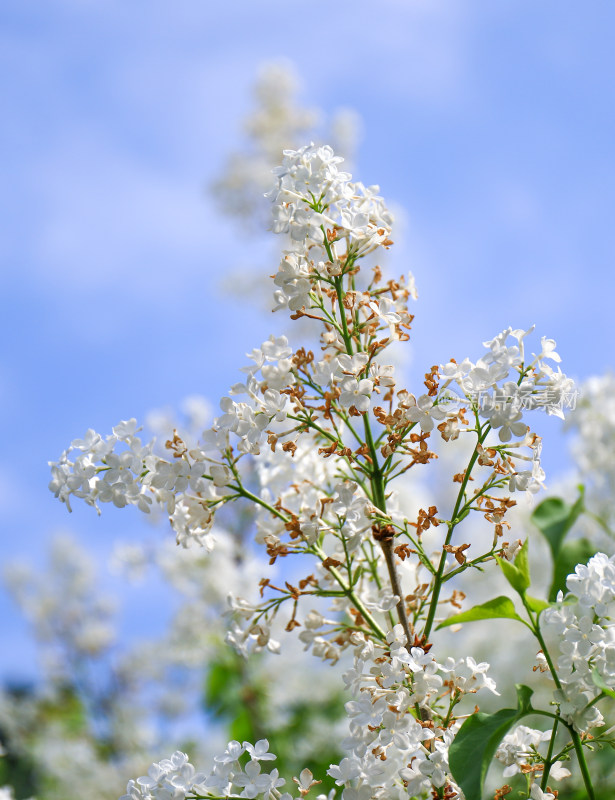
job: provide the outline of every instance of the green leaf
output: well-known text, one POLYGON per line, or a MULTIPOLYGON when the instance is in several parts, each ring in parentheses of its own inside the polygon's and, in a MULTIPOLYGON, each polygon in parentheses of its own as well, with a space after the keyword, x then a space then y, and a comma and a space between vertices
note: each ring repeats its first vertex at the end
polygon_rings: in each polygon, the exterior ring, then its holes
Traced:
POLYGON ((454 779, 469 800, 480 800, 485 779, 489 766, 502 739, 520 717, 517 709, 503 709, 493 714, 478 712, 469 717, 460 728, 449 748, 449 766, 454 779))
POLYGON ((551 549, 554 562, 556 561, 564 539, 584 509, 584 487, 580 485, 578 498, 572 506, 559 497, 548 498, 538 505, 531 515, 531 519, 547 540, 551 549))
POLYGON ((554 570, 553 581, 549 593, 549 602, 555 602, 559 590, 566 592, 566 580, 568 576, 573 573, 577 564, 585 563, 596 553, 595 548, 587 539, 583 538, 563 543, 560 548, 554 566, 554 570))
POLYGON ((545 609, 550 607, 550 603, 544 600, 527 595, 526 594, 525 599, 528 606, 534 613, 540 614, 545 609))
POLYGON ((449 765, 453 777, 469 800, 480 800, 486 775, 501 740, 520 719, 533 711, 530 700, 533 693, 529 687, 516 684, 518 708, 514 709, 503 709, 493 714, 478 712, 469 717, 460 728, 449 748, 449 765))
POLYGON ((467 611, 453 615, 442 622, 438 625, 438 629, 455 624, 487 619, 506 618, 519 620, 523 622, 522 618, 517 614, 513 603, 507 596, 500 596, 482 604, 475 606, 467 611))
POLYGON ((436 571, 432 563, 427 556, 419 551, 417 551, 417 555, 422 564, 433 574, 435 575, 436 571))
POLYGON ((496 561, 500 566, 508 583, 522 596, 530 585, 529 578, 525 570, 525 564, 522 563, 524 568, 523 571, 516 566, 518 565, 509 562, 496 556, 496 561))
POLYGON ((596 668, 592 668, 592 678, 594 685, 602 691, 606 695, 610 697, 615 699, 615 691, 606 684, 603 678, 596 668))
POLYGON ((596 551, 587 539, 580 539, 564 543, 564 539, 584 509, 584 487, 579 485, 579 496, 572 506, 558 497, 548 498, 537 507, 532 514, 532 520, 548 541, 553 558, 553 579, 549 594, 549 601, 554 602, 559 591, 566 592, 566 578, 573 572, 577 564, 586 562, 596 551))
POLYGON ((516 556, 514 563, 515 566, 518 570, 524 582, 526 582, 526 589, 529 588, 531 580, 530 575, 528 551, 528 539, 526 539, 516 556))
POLYGON ((534 692, 530 687, 522 684, 516 684, 515 687, 517 695, 517 709, 520 716, 524 716, 534 712, 531 703, 531 698, 534 692))
POLYGON ((455 521, 456 524, 458 524, 462 521, 468 516, 470 512, 470 508, 468 507, 463 510, 458 516, 455 521))

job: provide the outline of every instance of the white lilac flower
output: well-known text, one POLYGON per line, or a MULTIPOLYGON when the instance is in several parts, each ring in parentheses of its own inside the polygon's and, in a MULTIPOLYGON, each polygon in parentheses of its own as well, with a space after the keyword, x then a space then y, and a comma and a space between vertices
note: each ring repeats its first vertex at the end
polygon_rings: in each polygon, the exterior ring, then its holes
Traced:
POLYGON ((243 789, 240 795, 241 797, 254 798, 261 794, 265 794, 283 784, 285 780, 279 779, 277 769, 270 774, 261 774, 261 767, 258 761, 252 760, 245 765, 244 771, 240 771, 233 776, 233 783, 243 789))
POLYGON ((608 557, 602 553, 598 553, 590 559, 586 565, 580 564, 575 567, 575 573, 567 577, 566 583, 568 590, 577 597, 579 603, 582 608, 594 611, 599 616, 605 616, 608 609, 608 605, 615 600, 615 556, 608 557))
MULTIPOLYGON (((456 382, 471 405, 498 433, 500 442, 508 443, 515 437, 521 440, 513 443, 512 448, 529 444, 533 448, 532 468, 518 471, 510 469, 509 491, 524 491, 531 496, 543 486, 545 476, 539 461, 539 448, 531 445, 532 436, 524 419, 524 410, 541 408, 549 414, 564 417, 563 411, 575 394, 573 382, 558 368, 557 372, 543 360, 550 358, 558 362, 559 356, 554 352, 555 343, 543 337, 541 354, 530 364, 525 363, 524 340, 533 329, 525 331, 508 328, 484 344, 488 352, 474 364, 467 358, 458 365, 454 360, 440 366, 439 373, 444 382, 440 391, 444 397, 452 381, 456 382), (509 336, 516 340, 516 344, 509 344, 509 336)), ((419 417, 415 410, 412 415, 419 417)))
POLYGON ((141 511, 148 513, 153 499, 147 494, 141 480, 141 474, 145 461, 151 458, 152 443, 143 448, 141 440, 133 434, 138 430, 136 420, 132 419, 116 426, 113 433, 105 439, 90 429, 82 440, 74 440, 57 462, 50 462, 52 477, 49 488, 70 510, 70 497, 73 495, 96 507, 99 512, 98 502, 104 503, 111 502, 119 508, 130 504, 137 505, 141 511), (114 451, 117 445, 126 446, 122 451, 114 451), (73 452, 77 452, 73 462, 70 458, 73 452))
POLYGON ((332 764, 327 772, 335 781, 339 787, 359 777, 361 770, 361 765, 358 759, 351 757, 346 757, 340 761, 339 765, 332 764))
POLYGON ((358 725, 375 727, 379 726, 382 720, 382 716, 386 708, 386 702, 385 698, 381 698, 373 702, 368 693, 362 692, 357 701, 348 701, 345 706, 348 716, 358 725))
POLYGON ((214 516, 206 498, 183 494, 176 504, 174 512, 170 518, 172 527, 176 531, 177 543, 183 547, 189 548, 193 543, 211 549, 213 541, 208 535, 213 527, 214 516))
POLYGON ((345 408, 355 407, 361 413, 365 413, 369 410, 371 397, 373 390, 373 382, 368 379, 362 379, 358 381, 354 378, 346 378, 341 385, 341 392, 339 400, 341 406, 345 408))
POLYGON ((562 762, 558 761, 551 765, 550 774, 549 772, 551 778, 558 781, 566 778, 571 776, 571 771, 563 766, 562 762))
POLYGON ((528 431, 528 427, 522 420, 523 395, 519 387, 514 382, 506 382, 504 385, 483 396, 481 400, 480 416, 488 420, 494 430, 499 430, 500 441, 505 442, 510 441, 513 435, 518 438, 524 437, 528 431))
POLYGON ((510 733, 504 737, 497 750, 495 756, 505 767, 502 777, 507 778, 521 772, 522 768, 529 764, 541 742, 548 741, 552 732, 533 729, 523 725, 519 725, 510 733))
POLYGON ((394 301, 389 298, 383 297, 369 302, 368 306, 377 317, 389 327, 389 335, 392 340, 399 338, 396 331, 396 326, 402 321, 402 317, 397 311, 394 301))
POLYGON ((562 689, 553 694, 565 719, 581 732, 602 724, 604 719, 595 706, 590 704, 600 693, 594 683, 591 671, 596 670, 608 686, 615 688, 615 625, 612 620, 615 601, 615 556, 608 558, 604 553, 597 553, 586 564, 577 565, 574 574, 567 576, 567 586, 570 592, 565 599, 561 593, 555 606, 544 612, 544 629, 557 637, 560 653, 557 663, 559 676, 562 689))
POLYGON ((437 406, 434 398, 424 394, 415 399, 411 394, 409 398, 409 406, 404 412, 404 419, 408 422, 419 423, 423 432, 429 432, 434 429, 435 421, 442 421, 446 416, 446 412, 437 406))
POLYGON ((183 800, 196 784, 200 783, 204 776, 196 773, 186 754, 177 750, 170 758, 151 765, 147 775, 139 778, 135 781, 130 781, 127 787, 127 793, 119 800, 179 800, 183 800))
POLYGON ((309 145, 297 150, 285 150, 283 164, 274 170, 278 184, 268 195, 273 202, 272 217, 272 228, 275 233, 288 233, 297 246, 305 248, 303 255, 307 255, 311 245, 321 245, 324 240, 324 229, 336 228, 353 242, 358 251, 367 252, 374 247, 386 242, 390 231, 392 219, 382 200, 377 194, 377 187, 366 187, 358 182, 351 182, 349 174, 339 171, 338 166, 343 160, 335 155, 330 147, 309 145))
POLYGON ((254 745, 248 742, 243 743, 245 750, 249 753, 252 760, 262 761, 263 760, 275 760, 276 758, 275 754, 269 752, 269 743, 267 739, 262 739, 257 741, 254 745))
POLYGON ((527 800, 555 800, 556 796, 552 793, 547 791, 547 792, 542 791, 538 783, 534 782, 531 787, 530 792, 530 796, 527 800))
POLYGON ((494 680, 487 676, 487 671, 489 668, 489 663, 483 662, 477 664, 472 657, 461 658, 456 661, 449 657, 442 668, 447 674, 447 682, 449 682, 457 689, 465 693, 476 692, 482 689, 487 689, 494 694, 499 695, 496 689, 496 685, 494 680))
POLYGON ((335 373, 336 377, 351 376, 356 377, 363 372, 368 362, 369 358, 367 353, 358 353, 351 356, 344 353, 331 361, 338 366, 335 373))

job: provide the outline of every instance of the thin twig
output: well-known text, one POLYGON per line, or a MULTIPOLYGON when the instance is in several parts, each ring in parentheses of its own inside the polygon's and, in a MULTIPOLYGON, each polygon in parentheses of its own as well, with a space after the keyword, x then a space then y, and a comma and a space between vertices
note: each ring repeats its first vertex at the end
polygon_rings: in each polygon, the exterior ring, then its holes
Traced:
POLYGON ((374 538, 380 543, 385 559, 393 592, 399 599, 397 606, 398 617, 407 639, 407 646, 409 649, 414 641, 414 633, 411 627, 406 611, 404 597, 395 562, 395 557, 393 548, 395 535, 394 529, 390 526, 378 527, 373 529, 374 538))

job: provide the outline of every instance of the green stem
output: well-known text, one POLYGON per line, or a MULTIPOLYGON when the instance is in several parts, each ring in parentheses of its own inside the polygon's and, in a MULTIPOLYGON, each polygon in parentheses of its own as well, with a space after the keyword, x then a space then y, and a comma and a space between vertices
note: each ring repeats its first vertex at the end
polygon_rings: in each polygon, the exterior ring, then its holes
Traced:
POLYGON ((599 525, 604 532, 612 538, 615 538, 615 534, 604 520, 599 516, 593 512, 585 508, 585 513, 599 525))
POLYGON ((455 576, 463 572, 469 568, 474 567, 483 562, 494 558, 497 551, 496 549, 492 549, 492 550, 474 559, 467 561, 462 565, 447 573, 442 578, 442 583, 445 583, 455 576))
MULTIPOLYGON (((356 595, 351 587, 347 586, 339 572, 333 567, 329 567, 329 571, 341 587, 345 595, 349 598, 370 627, 380 640, 386 640, 386 634, 371 615, 360 600, 356 595)), ((237 489, 242 496, 263 507, 275 516, 284 521, 288 521, 286 516, 281 512, 242 486, 237 489)), ((313 548, 314 553, 323 560, 326 559, 326 554, 319 548, 315 546, 313 548)))
POLYGON ((546 660, 554 682, 559 691, 563 692, 562 686, 557 675, 555 668, 539 626, 538 620, 534 621, 530 610, 529 610, 524 597, 522 597, 523 602, 533 624, 533 632, 540 644, 541 648, 546 660))
POLYGON ((285 522, 289 521, 288 517, 283 513, 259 497, 243 487, 243 485, 236 486, 230 486, 229 488, 237 491, 239 495, 266 509, 268 511, 273 515, 285 522))
MULTIPOLYGON (((445 542, 445 545, 449 545, 455 528, 458 523, 458 517, 461 507, 462 502, 471 473, 479 454, 479 448, 485 440, 490 428, 488 424, 483 431, 477 430, 478 436, 478 440, 465 473, 456 501, 445 542)), ((447 552, 443 549, 435 576, 434 587, 423 634, 424 641, 428 641, 434 622, 441 589, 444 570, 447 556, 447 552)))
POLYGON ((372 463, 371 466, 370 481, 372 488, 372 499, 374 503, 383 514, 386 514, 386 501, 384 480, 382 470, 380 465, 371 430, 370 422, 367 413, 363 415, 365 435, 372 463))
MULTIPOLYGON (((347 586, 339 571, 331 565, 328 570, 341 587, 345 594, 366 621, 369 626, 380 640, 386 641, 386 634, 378 624, 354 592, 351 586, 347 586)), ((312 549, 317 556, 323 560, 328 556, 315 544, 312 549)))
MULTIPOLYGON (((588 800, 595 800, 595 795, 581 740, 578 733, 571 724, 566 724, 570 734, 574 747, 583 779, 588 795, 588 800)), ((556 687, 563 694, 563 689, 560 681, 558 677, 544 639, 540 630, 537 618, 534 624, 534 633, 540 644, 556 687)), ((526 606, 525 602, 525 598, 522 598, 526 606)))
POLYGON ((595 800, 595 794, 592 783, 591 777, 585 757, 580 737, 577 731, 573 729, 571 732, 571 737, 575 750, 585 786, 588 796, 588 800, 595 800))
POLYGON ((551 767, 554 762, 552 758, 554 749, 555 741, 559 721, 557 718, 553 724, 552 732, 544 764, 543 775, 540 789, 545 792, 548 782, 549 774, 551 767))

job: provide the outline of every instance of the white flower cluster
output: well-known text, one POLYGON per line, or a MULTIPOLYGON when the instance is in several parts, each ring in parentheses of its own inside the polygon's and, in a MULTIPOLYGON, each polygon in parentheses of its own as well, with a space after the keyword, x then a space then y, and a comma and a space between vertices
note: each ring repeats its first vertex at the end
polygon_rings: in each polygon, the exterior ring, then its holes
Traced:
MULTIPOLYGON (((323 516, 322 490, 331 496, 337 483, 338 463, 321 458, 314 433, 303 431, 300 437, 295 424, 285 432, 293 408, 288 394, 297 383, 293 354, 286 337, 271 337, 248 355, 253 363, 243 368, 244 382, 235 384, 220 403, 222 413, 202 435, 202 442, 190 445, 177 436, 166 444, 173 454, 173 460, 164 459, 155 451, 155 439, 143 445, 135 419, 120 423, 106 439, 91 429, 83 439, 73 441, 57 462, 51 462, 52 479, 49 488, 69 508, 72 495, 99 509, 99 503, 111 502, 119 508, 132 504, 148 514, 153 503, 167 511, 179 543, 187 547, 194 542, 212 548, 213 507, 230 492, 235 477, 224 457, 233 445, 240 454, 257 456, 257 467, 264 495, 269 499, 281 497, 284 507, 299 518, 303 539, 313 542, 321 528, 339 524, 340 516, 346 521, 345 535, 352 542, 356 533, 369 527, 363 512, 366 500, 358 495, 351 510, 340 497, 323 516), (295 491, 303 483, 303 492, 295 491)), ((351 357, 343 354, 326 358, 309 366, 313 383, 323 397, 328 391, 339 398, 340 408, 367 411, 374 386, 392 387, 391 368, 370 365, 370 379, 356 379, 367 364, 368 356, 361 353, 351 357)), ((268 544, 278 541, 285 528, 285 522, 259 509, 257 542, 268 544)))
POLYGON ((589 703, 601 693, 592 679, 592 671, 596 670, 603 682, 611 689, 615 688, 615 556, 608 557, 600 552, 590 559, 587 565, 578 565, 574 573, 568 577, 566 584, 570 594, 564 598, 560 593, 557 606, 544 612, 545 629, 550 630, 558 637, 560 654, 557 664, 562 691, 556 690, 555 699, 559 705, 562 716, 580 732, 602 725, 604 720, 599 710, 589 703))
MULTIPOLYGON (((526 331, 507 328, 491 340, 483 343, 489 352, 475 363, 466 358, 460 363, 452 361, 440 367, 440 374, 445 380, 440 391, 447 390, 451 383, 456 382, 463 394, 462 402, 467 402, 478 411, 480 417, 487 420, 492 429, 497 430, 501 442, 508 443, 514 437, 520 440, 509 446, 514 447, 530 446, 532 453, 530 457, 518 454, 517 458, 531 461, 531 468, 516 471, 508 460, 504 465, 510 473, 509 490, 535 493, 542 487, 545 475, 540 463, 540 439, 531 434, 523 416, 524 411, 541 408, 548 414, 564 418, 564 408, 574 404, 576 394, 573 381, 557 369, 546 363, 547 359, 558 363, 561 359, 555 351, 555 341, 542 336, 540 353, 527 363, 525 357, 524 338, 533 331, 533 326, 526 331), (511 336, 516 344, 508 342, 511 336)), ((449 395, 449 402, 455 398, 449 395)))
POLYGON ((240 453, 258 454, 265 439, 286 420, 289 405, 287 396, 279 391, 293 385, 291 350, 285 337, 271 338, 249 356, 254 363, 243 369, 247 374, 246 382, 233 386, 231 394, 247 394, 247 402, 238 402, 229 397, 222 398, 220 405, 223 413, 203 435, 203 444, 190 447, 178 436, 166 444, 173 454, 173 460, 166 460, 154 451, 154 439, 144 446, 137 434, 139 430, 135 419, 120 423, 106 439, 91 429, 83 439, 73 441, 57 462, 51 462, 52 479, 49 488, 70 509, 70 496, 81 498, 99 510, 98 504, 111 502, 118 507, 135 504, 142 511, 148 514, 153 502, 166 509, 180 544, 187 546, 194 542, 211 547, 213 542, 209 536, 213 523, 213 506, 226 494, 234 476, 221 455, 228 450, 231 433, 237 438, 237 448, 240 453), (217 458, 209 455, 217 450, 217 458))
POLYGON ((514 436, 521 437, 526 433, 527 427, 522 421, 522 411, 541 408, 548 414, 564 418, 563 407, 574 400, 575 392, 574 382, 562 373, 560 368, 556 370, 546 363, 546 358, 557 363, 562 360, 555 351, 556 341, 541 337, 541 352, 526 364, 523 339, 534 330, 533 326, 526 331, 507 328, 491 340, 483 343, 489 352, 481 358, 475 364, 468 359, 459 364, 451 362, 441 368, 441 374, 451 381, 456 381, 466 397, 473 400, 478 407, 481 416, 489 421, 493 429, 499 430, 500 441, 507 442, 514 436), (509 337, 515 340, 518 344, 508 344, 509 337), (515 380, 508 380, 512 372, 515 380))
POLYGON ((127 786, 126 794, 119 800, 181 800, 194 790, 195 785, 201 783, 205 776, 197 773, 184 752, 176 751, 170 758, 154 764, 150 767, 146 776, 142 776, 135 780, 130 780, 127 786))
POLYGON ((260 231, 267 219, 267 208, 259 204, 271 184, 271 170, 278 163, 284 148, 295 146, 311 139, 320 139, 323 132, 328 142, 334 140, 336 145, 348 158, 352 158, 356 149, 361 121, 356 112, 343 108, 337 110, 324 131, 322 125, 325 114, 321 110, 303 107, 298 101, 300 82, 292 63, 285 60, 277 60, 262 65, 253 89, 254 108, 243 121, 243 129, 247 135, 247 142, 228 159, 219 178, 212 187, 213 197, 225 214, 255 226, 260 231))
POLYGON ((205 453, 198 448, 189 451, 179 439, 176 448, 173 442, 168 443, 176 456, 173 461, 167 461, 154 453, 154 440, 145 445, 136 434, 139 430, 135 418, 114 426, 111 436, 104 437, 90 429, 82 440, 74 440, 57 462, 50 462, 52 477, 49 488, 70 509, 70 496, 81 498, 100 512, 98 504, 111 502, 119 508, 132 504, 148 514, 154 500, 167 510, 179 544, 189 546, 194 540, 200 544, 209 544, 211 540, 205 539, 213 524, 213 515, 209 504, 218 498, 212 477, 205 474, 208 466, 205 453))
POLYGON ((384 241, 390 232, 392 217, 381 197, 377 196, 378 186, 366 187, 361 182, 351 182, 351 174, 337 170, 343 159, 335 155, 331 147, 310 145, 296 150, 285 150, 283 164, 273 170, 279 185, 268 194, 273 203, 273 230, 277 233, 289 233, 294 241, 301 242, 307 240, 315 244, 324 244, 327 228, 336 228, 352 239, 352 243, 363 252, 384 241), (321 207, 320 212, 312 206, 321 207))
POLYGON ((460 794, 449 773, 448 750, 458 726, 442 728, 430 721, 430 708, 439 697, 456 703, 462 695, 488 689, 496 694, 494 681, 487 676, 488 663, 476 664, 472 658, 450 659, 443 665, 419 647, 407 648, 401 626, 397 625, 388 635, 389 651, 377 650, 359 634, 355 634, 355 666, 344 675, 344 681, 356 699, 346 703, 350 732, 341 745, 350 754, 337 765, 332 765, 328 772, 343 789, 342 799, 396 797, 400 800, 448 787, 460 794), (409 711, 416 706, 420 707, 428 723, 416 719, 409 711))
POLYGON ((69 498, 73 495, 98 508, 97 503, 111 502, 118 507, 134 504, 147 513, 152 500, 138 479, 143 469, 143 463, 151 454, 151 446, 143 447, 140 439, 136 437, 137 427, 136 420, 132 419, 121 423, 113 428, 113 433, 105 438, 90 428, 83 439, 75 439, 67 450, 63 452, 58 462, 50 462, 52 478, 49 488, 71 510, 69 498), (123 443, 128 447, 121 452, 116 452, 115 448, 123 443))
MULTIPOLYGON (((269 742, 264 738, 253 745, 248 742, 231 741, 224 752, 214 758, 214 765, 209 773, 197 772, 185 753, 177 751, 171 757, 151 766, 147 775, 128 782, 126 793, 119 800, 183 800, 187 797, 237 797, 253 799, 262 796, 264 800, 271 798, 278 800, 292 800, 292 794, 276 791, 286 782, 280 778, 277 768, 268 773, 263 771, 260 763, 276 759, 275 755, 269 752, 269 742)), ((295 779, 301 791, 313 784, 309 770, 304 770, 299 779, 295 779)))
MULTIPOLYGON (((235 384, 231 389, 231 395, 247 395, 247 402, 236 402, 230 397, 221 398, 220 405, 223 414, 215 419, 211 430, 204 437, 206 446, 224 451, 228 446, 229 434, 233 434, 238 438, 237 448, 240 453, 259 454, 271 426, 285 422, 289 408, 288 396, 281 391, 295 384, 292 359, 292 351, 285 336, 271 337, 247 356, 255 363, 241 369, 247 374, 246 382, 235 384)), ((218 485, 224 485, 224 477, 230 477, 230 470, 218 476, 218 485)))
MULTIPOLYGON (((573 384, 560 370, 554 341, 543 337, 538 355, 525 359, 525 339, 531 331, 506 329, 485 344, 487 353, 475 363, 467 359, 429 368, 418 396, 396 386, 393 366, 379 362, 384 350, 397 340, 404 341, 412 320, 407 301, 415 295, 412 279, 385 280, 378 265, 360 275, 359 259, 390 245, 392 218, 375 188, 353 182, 330 147, 309 146, 285 152, 273 192, 273 231, 288 235, 291 243, 274 278, 276 306, 320 323, 320 350, 292 349, 285 336, 273 336, 251 352, 243 377, 220 402, 221 412, 201 436, 174 432, 161 452, 140 440, 136 420, 120 423, 106 439, 91 430, 52 464, 51 490, 69 507, 73 495, 98 508, 98 503, 165 509, 181 545, 210 545, 215 508, 241 498, 255 506, 256 542, 264 546, 271 565, 291 554, 310 557, 309 571, 260 578, 260 600, 243 600, 229 585, 227 641, 244 657, 265 649, 278 653, 277 629, 300 630, 297 641, 325 661, 337 662, 345 651, 355 654, 355 664, 343 677, 354 698, 346 704, 350 732, 342 744, 348 756, 328 770, 347 800, 405 800, 410 796, 464 797, 449 772, 448 753, 463 718, 455 708, 464 696, 485 689, 498 694, 486 664, 467 657, 435 661, 430 641, 440 602, 460 606, 461 591, 442 598, 442 585, 468 567, 478 567, 499 552, 510 554, 517 545, 497 542, 507 524, 503 514, 516 503, 500 491, 535 493, 543 484, 539 438, 529 431, 524 412, 539 408, 558 417, 575 398, 573 384), (412 521, 395 498, 396 486, 412 468, 436 460, 435 430, 446 443, 470 432, 473 446, 466 469, 452 476, 458 487, 450 520, 433 503, 415 509, 412 521), (487 553, 463 554, 474 545, 453 536, 456 526, 477 509, 496 527, 487 553), (327 611, 302 613, 303 597, 331 599, 327 611), (442 525, 442 544, 433 552, 422 535, 442 525), (473 467, 489 467, 487 478, 471 487, 473 467), (411 594, 405 586, 414 568, 417 581, 411 594)), ((554 696, 565 720, 582 732, 603 722, 593 702, 599 695, 596 681, 615 686, 615 627, 610 622, 615 592, 615 560, 599 554, 567 581, 573 596, 545 613, 546 625, 561 637, 561 687, 554 696)), ((183 752, 152 765, 147 776, 130 781, 124 800, 173 800, 232 797, 290 800, 277 771, 263 772, 261 763, 274 759, 264 739, 254 745, 232 741, 209 773, 197 773, 183 752)), ((509 774, 540 772, 537 747, 545 735, 521 726, 497 750, 509 774)), ((296 781, 303 798, 314 783, 306 769, 296 781)), ((531 800, 552 799, 532 778, 531 800)), ((203 615, 197 605, 185 628, 202 626, 203 615)))
POLYGON ((256 653, 266 649, 273 653, 280 653, 280 644, 278 640, 272 638, 270 625, 264 618, 254 622, 253 617, 257 615, 258 608, 244 599, 229 593, 228 598, 228 608, 226 616, 230 618, 225 639, 226 643, 232 646, 238 654, 246 658, 252 653, 256 653))
MULTIPOLYGON (((504 778, 512 777, 516 774, 531 772, 535 775, 541 772, 537 765, 541 763, 540 759, 537 754, 540 744, 550 740, 552 731, 540 731, 520 724, 510 733, 503 738, 494 756, 505 766, 503 773, 504 778)), ((560 780, 571 775, 570 771, 562 766, 562 762, 556 762, 550 767, 549 776, 556 780, 560 780)))
MULTIPOLYGON (((333 476, 326 475, 327 480, 317 489, 309 474, 303 476, 294 474, 300 481, 292 483, 306 490, 298 493, 291 483, 281 489, 279 495, 289 502, 289 507, 297 516, 302 536, 307 543, 314 543, 321 532, 339 531, 339 538, 330 544, 336 549, 329 554, 334 558, 344 557, 344 547, 349 554, 357 553, 371 523, 368 515, 372 509, 358 485, 350 481, 329 483, 333 476)), ((264 515, 259 515, 258 522, 259 533, 257 539, 267 544, 276 543, 283 533, 284 527, 280 520, 264 515)), ((301 473, 313 459, 309 459, 302 467, 301 473)))
MULTIPOLYGON (((310 294, 314 282, 321 278, 326 280, 343 274, 346 259, 351 255, 354 259, 361 258, 379 246, 389 246, 392 216, 379 196, 377 186, 365 187, 361 182, 352 182, 350 174, 339 171, 338 166, 343 160, 328 146, 316 146, 312 144, 297 150, 285 150, 283 164, 274 170, 278 180, 277 185, 268 195, 273 203, 273 232, 289 234, 294 246, 293 250, 285 252, 274 280, 279 289, 275 293, 276 308, 288 308, 294 311, 311 306, 310 294)), ((382 301, 373 300, 373 312, 384 318, 388 315, 392 323, 400 321, 400 309, 394 301, 382 297, 382 301)))

